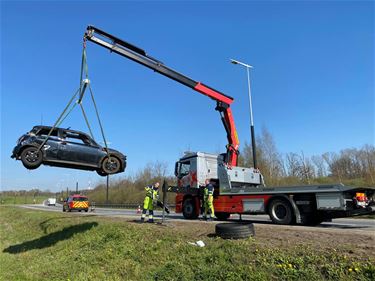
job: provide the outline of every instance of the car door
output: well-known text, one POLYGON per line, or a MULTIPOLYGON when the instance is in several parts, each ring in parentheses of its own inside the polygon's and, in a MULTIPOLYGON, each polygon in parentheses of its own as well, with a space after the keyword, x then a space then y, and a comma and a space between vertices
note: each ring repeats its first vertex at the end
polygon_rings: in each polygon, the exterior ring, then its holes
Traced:
POLYGON ((101 156, 103 154, 100 147, 91 144, 84 135, 74 132, 67 132, 62 142, 61 140, 60 147, 59 156, 60 160, 70 163, 98 167, 101 156))
MULTIPOLYGON (((54 160, 58 159, 58 154, 60 142, 59 133, 57 129, 54 129, 48 139, 43 146, 44 156, 45 154, 44 159, 47 160, 54 160)), ((49 128, 43 128, 37 132, 38 142, 42 143, 48 135, 50 130, 49 128)))

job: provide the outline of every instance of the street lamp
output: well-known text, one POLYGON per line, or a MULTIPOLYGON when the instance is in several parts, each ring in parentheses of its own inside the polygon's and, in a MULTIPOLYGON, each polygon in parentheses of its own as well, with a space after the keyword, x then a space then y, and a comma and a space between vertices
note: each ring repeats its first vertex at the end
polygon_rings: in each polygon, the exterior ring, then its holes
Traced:
POLYGON ((231 63, 241 65, 245 67, 247 71, 248 88, 249 104, 250 115, 251 135, 252 146, 253 156, 253 164, 255 169, 257 169, 256 152, 255 136, 254 129, 253 115, 252 108, 251 88, 250 79, 250 68, 253 68, 253 66, 244 63, 233 59, 230 59, 231 63))

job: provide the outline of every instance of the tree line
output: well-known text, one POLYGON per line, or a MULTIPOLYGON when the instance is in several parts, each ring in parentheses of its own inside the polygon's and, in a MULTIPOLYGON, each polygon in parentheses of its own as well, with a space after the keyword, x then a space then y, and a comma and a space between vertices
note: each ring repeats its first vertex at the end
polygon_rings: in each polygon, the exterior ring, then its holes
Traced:
MULTIPOLYGON (((342 150, 338 152, 328 152, 320 155, 306 156, 303 151, 299 152, 292 152, 284 154, 280 153, 270 132, 264 128, 256 138, 257 146, 256 151, 258 167, 264 178, 267 186, 276 186, 310 184, 318 184, 341 183, 348 185, 359 186, 375 186, 375 149, 374 145, 365 145, 360 148, 350 148, 342 150)), ((166 179, 170 185, 176 184, 176 180, 167 169, 168 167, 167 163, 159 162, 154 162, 148 164, 141 170, 133 176, 127 176, 110 184, 109 202, 118 204, 121 203, 137 203, 142 204, 144 197, 144 187, 149 184, 159 181, 162 185, 163 179, 166 179)), ((239 158, 239 166, 253 167, 252 150, 251 145, 245 144, 239 158)), ((106 194, 106 185, 103 183, 96 186, 95 189, 88 193, 90 199, 96 202, 104 203, 106 194)), ((168 202, 174 202, 174 194, 168 193, 168 202)))
MULTIPOLYGON (((375 186, 375 145, 365 145, 360 148, 350 148, 342 150, 338 152, 327 152, 320 155, 306 156, 303 151, 299 152, 290 152, 283 155, 278 151, 273 138, 267 129, 263 129, 260 135, 256 138, 257 144, 256 151, 258 166, 265 179, 267 185, 277 186, 286 185, 311 184, 336 183, 341 183, 349 185, 366 186, 375 186)), ((251 168, 253 161, 251 145, 245 144, 242 155, 240 157, 240 164, 251 168)))

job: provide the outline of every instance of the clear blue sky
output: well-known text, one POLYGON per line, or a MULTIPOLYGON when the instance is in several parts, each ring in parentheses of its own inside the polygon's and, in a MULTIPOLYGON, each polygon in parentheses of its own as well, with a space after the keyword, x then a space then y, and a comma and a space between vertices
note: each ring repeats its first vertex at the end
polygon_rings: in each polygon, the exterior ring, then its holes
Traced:
MULTIPOLYGON (((264 125, 270 131, 281 153, 305 151, 306 156, 374 143, 374 2, 346 1, 313 1, 285 2, 281 1, 237 2, 176 2, 121 2, 97 1, 33 2, 1 1, 1 189, 37 187, 56 191, 79 180, 81 186, 94 185, 103 180, 96 173, 44 166, 34 171, 27 171, 20 162, 11 159, 10 154, 19 136, 38 124, 52 124, 78 86, 83 32, 89 23, 143 48, 150 54, 176 70, 234 97, 233 110, 241 143, 249 142, 249 117, 245 68, 229 64, 229 58, 235 58, 253 65, 252 86, 255 126, 257 133, 264 125)), ((187 149, 211 152, 225 151, 226 138, 218 113, 214 110, 215 102, 177 83, 93 44, 88 42, 88 60, 90 76, 108 138, 112 147, 128 154, 128 174, 133 174, 147 163, 155 160, 167 162, 171 173, 176 159, 187 149)), ((87 131, 79 110, 64 122, 64 126, 87 131)), ((92 108, 86 106, 90 116, 94 117, 92 108)), ((101 139, 96 125, 96 139, 101 139)))

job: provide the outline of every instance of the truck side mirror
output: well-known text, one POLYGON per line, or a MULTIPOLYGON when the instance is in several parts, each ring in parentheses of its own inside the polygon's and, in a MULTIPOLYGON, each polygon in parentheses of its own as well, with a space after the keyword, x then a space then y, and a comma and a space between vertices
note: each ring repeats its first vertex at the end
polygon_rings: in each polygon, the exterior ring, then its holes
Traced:
POLYGON ((176 162, 175 165, 174 175, 177 177, 178 175, 178 167, 179 165, 178 164, 180 163, 176 162))

